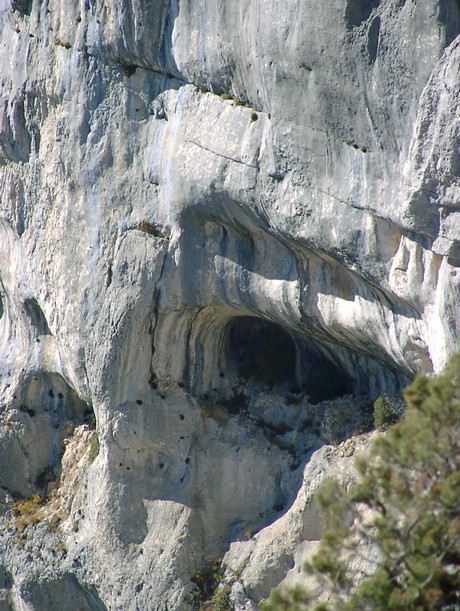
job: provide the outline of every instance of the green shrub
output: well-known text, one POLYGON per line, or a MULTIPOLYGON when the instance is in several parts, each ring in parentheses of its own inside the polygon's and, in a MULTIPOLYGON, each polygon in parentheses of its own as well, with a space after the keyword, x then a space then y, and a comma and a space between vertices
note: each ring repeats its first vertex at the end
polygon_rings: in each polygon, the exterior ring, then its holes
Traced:
POLYGON ((380 430, 385 430, 398 422, 404 410, 401 407, 401 402, 391 398, 385 395, 378 398, 374 403, 374 427, 380 430))
POLYGON ((231 597, 232 585, 239 580, 243 571, 247 564, 248 560, 243 561, 237 568, 227 567, 227 573, 225 577, 221 559, 208 561, 203 570, 198 572, 192 576, 191 581, 195 583, 197 587, 188 600, 194 611, 234 611, 234 606, 231 601, 231 597))
POLYGON ((15 515, 20 516, 30 516, 36 514, 37 512, 43 504, 44 500, 40 495, 34 493, 30 498, 14 503, 12 507, 12 511, 15 515))
MULTIPOLYGON (((345 492, 336 482, 329 482, 318 495, 318 504, 327 515, 332 528, 322 537, 319 551, 305 568, 320 581, 330 602, 316 608, 383 611, 394 609, 408 611, 436 609, 450 611, 460 608, 460 354, 456 354, 449 362, 443 374, 433 379, 419 375, 404 393, 408 407, 404 418, 375 441, 368 455, 356 462, 359 480, 345 492), (361 576, 352 568, 348 559, 361 557, 365 554, 361 576)), ((298 611, 315 608, 307 593, 275 591, 268 602, 260 606, 265 611, 298 611)))
POLYGON ((197 572, 191 577, 191 581, 196 585, 192 603, 194 609, 201 611, 203 609, 211 610, 210 604, 222 580, 221 567, 221 559, 214 560, 208 560, 203 569, 197 572))
POLYGON ((230 600, 231 586, 228 582, 219 586, 213 596, 209 603, 208 607, 209 611, 232 611, 232 608, 230 600))
POLYGON ((15 502, 12 507, 12 512, 15 516, 15 524, 16 528, 19 532, 23 532, 27 526, 33 526, 39 523, 42 519, 40 510, 45 501, 40 495, 34 494, 29 498, 22 501, 15 502))

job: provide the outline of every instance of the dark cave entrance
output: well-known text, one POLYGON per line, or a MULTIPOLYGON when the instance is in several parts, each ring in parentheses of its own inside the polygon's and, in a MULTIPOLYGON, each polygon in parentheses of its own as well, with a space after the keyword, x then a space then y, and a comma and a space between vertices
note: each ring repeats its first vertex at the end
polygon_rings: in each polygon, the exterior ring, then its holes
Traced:
POLYGON ((268 321, 254 317, 243 317, 235 319, 230 328, 228 336, 229 355, 239 377, 246 381, 253 381, 271 387, 284 384, 296 385, 296 350, 294 342, 288 333, 281 327, 268 321))
POLYGON ((302 367, 301 373, 302 379, 302 389, 308 394, 311 403, 315 404, 323 401, 335 399, 346 395, 353 394, 355 385, 353 380, 346 370, 337 363, 333 361, 331 357, 326 356, 326 348, 319 345, 308 344, 304 342, 300 342, 299 348, 302 367))
POLYGON ((305 337, 293 335, 278 324, 256 317, 240 317, 233 320, 229 327, 227 338, 227 361, 230 368, 243 383, 252 382, 270 388, 278 387, 288 392, 304 392, 309 395, 311 402, 315 403, 353 393, 353 381, 343 369, 325 354, 325 349, 312 344, 305 337))

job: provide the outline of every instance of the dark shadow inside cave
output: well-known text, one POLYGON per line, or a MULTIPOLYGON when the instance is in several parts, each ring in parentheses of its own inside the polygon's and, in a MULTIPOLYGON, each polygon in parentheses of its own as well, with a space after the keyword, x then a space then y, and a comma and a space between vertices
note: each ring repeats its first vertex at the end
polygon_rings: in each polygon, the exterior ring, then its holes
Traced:
POLYGON ((286 384, 292 386, 297 386, 296 371, 296 347, 290 335, 280 326, 265 320, 254 317, 242 317, 234 319, 229 329, 227 347, 229 360, 239 377, 246 381, 253 381, 267 386, 271 388, 276 385, 286 384))
MULTIPOLYGON (((262 463, 268 474, 279 459, 282 463, 282 475, 276 480, 267 478, 266 487, 270 494, 270 503, 251 515, 239 513, 237 493, 232 507, 234 519, 228 526, 229 541, 246 540, 248 531, 258 532, 273 523, 291 507, 301 487, 305 468, 315 451, 325 445, 337 445, 350 438, 373 429, 373 401, 383 393, 396 393, 403 382, 403 375, 366 347, 346 346, 339 332, 329 334, 318 325, 308 324, 306 317, 297 328, 285 320, 278 323, 256 315, 227 312, 217 322, 224 321, 219 339, 214 345, 220 353, 212 352, 212 362, 205 363, 212 374, 212 388, 206 388, 198 403, 202 416, 214 419, 222 429, 230 422, 228 430, 242 430, 228 443, 235 451, 228 460, 238 462, 242 472, 246 472, 245 464, 252 464, 251 444, 255 438, 263 454, 262 463)), ((256 486, 257 476, 247 468, 248 477, 256 486)))
POLYGON ((259 384, 269 388, 280 387, 289 392, 305 392, 313 403, 336 398, 353 392, 353 382, 347 372, 329 358, 317 347, 302 337, 293 335, 278 324, 260 318, 247 316, 233 319, 228 328, 226 345, 228 366, 241 381, 259 384))
POLYGON ((301 366, 301 387, 308 395, 311 403, 315 404, 322 401, 331 400, 354 392, 354 383, 348 372, 323 354, 319 346, 316 346, 299 341, 298 349, 300 354, 299 358, 301 366))

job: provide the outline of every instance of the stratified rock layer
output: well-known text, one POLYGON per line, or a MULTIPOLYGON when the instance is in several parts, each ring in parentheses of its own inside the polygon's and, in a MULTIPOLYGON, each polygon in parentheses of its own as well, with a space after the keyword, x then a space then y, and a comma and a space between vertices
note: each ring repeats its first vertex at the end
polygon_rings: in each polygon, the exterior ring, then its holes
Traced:
POLYGON ((350 475, 347 437, 371 427, 371 401, 383 393, 396 394, 417 371, 436 372, 459 346, 460 298, 460 119, 459 115, 460 9, 457 1, 264 0, 55 2, 2 0, 0 18, 0 483, 4 508, 0 579, 0 609, 84 608, 178 610, 194 606, 196 579, 217 556, 240 566, 231 598, 236 609, 253 609, 313 547, 322 527, 311 497, 325 474, 350 475), (13 518, 8 510, 14 496, 50 495, 37 520, 13 518), (334 450, 323 444, 345 442, 334 450))

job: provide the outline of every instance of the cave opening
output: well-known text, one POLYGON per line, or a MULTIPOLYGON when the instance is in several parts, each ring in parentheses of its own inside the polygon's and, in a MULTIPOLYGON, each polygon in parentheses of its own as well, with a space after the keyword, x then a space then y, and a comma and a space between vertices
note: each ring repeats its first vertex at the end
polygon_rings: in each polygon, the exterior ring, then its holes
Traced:
POLYGON ((345 370, 325 355, 326 351, 302 336, 292 333, 276 323, 257 317, 246 316, 233 319, 229 326, 227 337, 227 361, 229 368, 242 383, 252 382, 272 389, 276 387, 292 393, 304 392, 308 395, 312 403, 316 403, 353 393, 353 381, 345 370))
POLYGON ((239 378, 247 382, 251 381, 272 387, 284 384, 296 386, 296 350, 294 342, 288 333, 280 326, 260 318, 252 317, 241 317, 234 320, 230 327, 228 335, 228 346, 230 361, 239 378))
POLYGON ((299 347, 301 367, 302 389, 307 393, 312 404, 319 403, 323 401, 335 399, 346 395, 353 394, 355 390, 355 385, 354 381, 347 371, 331 358, 326 355, 326 348, 317 344, 313 344, 300 341, 299 347))

